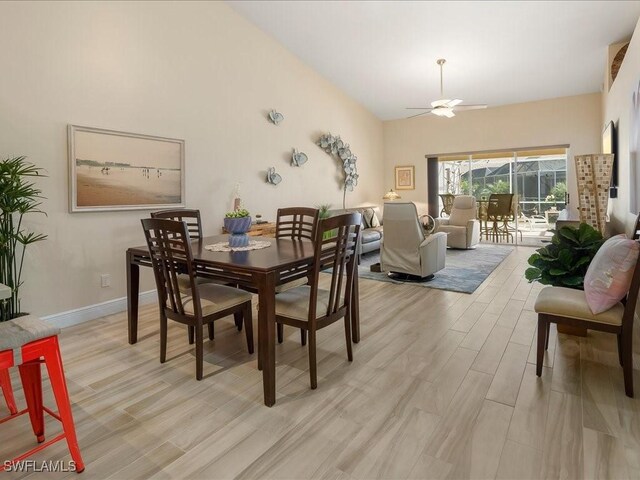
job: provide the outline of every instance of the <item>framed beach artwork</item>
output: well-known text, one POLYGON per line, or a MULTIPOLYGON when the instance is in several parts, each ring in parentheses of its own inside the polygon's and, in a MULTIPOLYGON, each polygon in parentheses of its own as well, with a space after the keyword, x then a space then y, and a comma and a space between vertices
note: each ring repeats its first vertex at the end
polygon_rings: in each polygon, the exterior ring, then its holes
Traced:
POLYGON ((395 166, 395 190, 411 190, 415 189, 415 166, 395 166))
POLYGON ((69 125, 68 130, 70 177, 70 212, 151 209, 175 207, 183 207, 185 203, 185 179, 184 140, 121 132, 73 125, 69 125))

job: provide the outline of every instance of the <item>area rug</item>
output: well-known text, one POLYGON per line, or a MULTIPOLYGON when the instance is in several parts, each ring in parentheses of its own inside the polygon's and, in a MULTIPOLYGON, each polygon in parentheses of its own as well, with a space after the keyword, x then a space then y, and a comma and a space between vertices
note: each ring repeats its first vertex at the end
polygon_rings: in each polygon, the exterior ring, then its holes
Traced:
POLYGON ((401 281, 387 277, 387 273, 370 272, 370 266, 379 262, 379 253, 371 253, 363 255, 358 269, 359 277, 374 280, 398 284, 406 284, 465 293, 473 293, 478 287, 503 260, 513 251, 514 247, 486 244, 479 244, 475 249, 465 250, 459 250, 447 249, 445 268, 435 274, 434 278, 428 282, 401 281))

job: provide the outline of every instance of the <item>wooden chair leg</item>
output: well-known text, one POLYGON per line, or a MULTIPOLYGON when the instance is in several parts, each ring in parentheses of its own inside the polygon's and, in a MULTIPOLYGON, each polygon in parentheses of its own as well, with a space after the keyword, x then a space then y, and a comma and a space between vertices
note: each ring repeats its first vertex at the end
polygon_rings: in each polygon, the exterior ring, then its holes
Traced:
POLYGON ((167 318, 165 314, 161 312, 160 325, 160 362, 164 364, 166 360, 167 340, 167 331, 168 327, 167 322, 167 318))
POLYGON ((209 322, 208 325, 208 332, 209 340, 214 340, 215 336, 214 327, 214 322, 209 322))
POLYGON ((283 342, 283 324, 279 323, 276 323, 277 337, 277 342, 280 344, 284 343, 283 342))
POLYGON ((311 389, 317 389, 317 375, 316 352, 316 332, 314 329, 310 329, 308 334, 309 338, 309 344, 308 348, 309 354, 309 363, 310 379, 311 389))
POLYGON ((548 350, 550 333, 550 323, 552 322, 548 322, 546 323, 545 336, 545 351, 548 350))
POLYGON ((300 329, 301 337, 301 345, 304 346, 306 345, 307 341, 307 337, 306 330, 304 329, 300 329))
POLYGON ((353 361, 353 354, 351 334, 351 320, 348 314, 344 318, 344 322, 346 341, 347 353, 348 361, 353 361))
POLYGON ((536 374, 539 378, 542 373, 543 360, 544 356, 546 331, 546 326, 548 322, 540 315, 538 317, 538 332, 537 351, 536 370, 536 374))
POLYGON ((247 302, 243 308, 242 314, 245 326, 245 331, 247 343, 248 351, 250 355, 254 353, 253 325, 252 316, 252 309, 251 302, 247 302))
POLYGON ((195 337, 196 359, 196 379, 200 381, 203 377, 203 331, 202 324, 200 321, 198 326, 196 324, 195 331, 195 337))
POLYGON ((628 397, 633 398, 634 396, 633 383, 632 342, 632 335, 622 336, 622 356, 623 366, 622 364, 624 378, 625 392, 628 397))
POLYGON ((620 333, 616 335, 617 337, 617 344, 619 360, 620 365, 623 366, 624 362, 623 356, 622 345, 622 336, 620 333))
POLYGON ((195 331, 193 326, 188 326, 188 341, 189 345, 195 344, 194 343, 194 339, 195 331))
POLYGON ((244 311, 244 307, 241 308, 243 309, 235 311, 234 314, 234 322, 239 333, 242 329, 242 327, 244 315, 243 313, 244 311))

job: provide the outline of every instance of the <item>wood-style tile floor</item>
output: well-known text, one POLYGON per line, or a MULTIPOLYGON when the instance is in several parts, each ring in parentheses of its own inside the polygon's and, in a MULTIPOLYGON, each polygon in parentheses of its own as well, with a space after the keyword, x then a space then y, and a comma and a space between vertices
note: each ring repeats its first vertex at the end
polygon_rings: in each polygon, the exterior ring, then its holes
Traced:
MULTIPOLYGON (((300 346, 298 332, 287 328, 285 342, 277 347, 277 403, 272 409, 263 406, 261 376, 256 367, 256 356, 247 354, 244 334, 236 332, 231 318, 216 323, 216 341, 205 343, 205 379, 195 381, 195 360, 184 329, 170 322, 168 362, 160 365, 157 310, 154 305, 141 308, 140 343, 128 345, 125 312, 63 330, 60 338, 80 444, 87 467, 81 478, 285 478, 289 479, 552 478, 640 478, 640 400, 625 397, 614 336, 591 331, 586 339, 557 334, 554 326, 541 380, 534 375, 536 320, 533 305, 541 286, 527 283, 522 276, 532 249, 521 247, 513 252, 472 295, 361 279, 361 343, 355 346, 353 364, 347 361, 341 323, 319 332, 319 386, 314 392, 309 389, 306 348, 300 346)), ((31 447, 34 441, 26 416, 0 426, 0 460, 31 447)), ((69 459, 65 444, 58 444, 36 455, 34 459, 69 459)), ((640 391, 640 356, 635 354, 636 391, 640 391)), ((30 474, 39 478, 74 478, 74 474, 30 474)), ((16 372, 12 373, 19 403, 24 404, 16 372)), ((49 437, 59 428, 53 420, 47 422, 49 437)), ((6 478, 24 478, 30 475, 11 473, 6 478)), ((51 391, 45 390, 47 404, 52 404, 51 391)), ((0 416, 7 411, 0 401, 0 416)))

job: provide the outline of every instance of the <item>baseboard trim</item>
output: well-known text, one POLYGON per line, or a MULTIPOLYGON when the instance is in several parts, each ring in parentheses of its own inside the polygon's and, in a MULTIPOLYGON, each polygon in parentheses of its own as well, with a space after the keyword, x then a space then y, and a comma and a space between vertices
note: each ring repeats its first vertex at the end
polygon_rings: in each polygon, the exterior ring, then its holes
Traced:
MULTIPOLYGON (((63 328, 79 324, 109 315, 119 313, 127 310, 127 296, 96 304, 43 317, 42 319, 59 328, 63 328)), ((155 290, 139 293, 139 305, 149 304, 157 301, 157 296, 155 290)))

